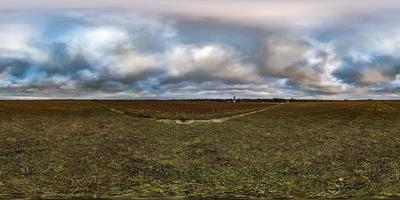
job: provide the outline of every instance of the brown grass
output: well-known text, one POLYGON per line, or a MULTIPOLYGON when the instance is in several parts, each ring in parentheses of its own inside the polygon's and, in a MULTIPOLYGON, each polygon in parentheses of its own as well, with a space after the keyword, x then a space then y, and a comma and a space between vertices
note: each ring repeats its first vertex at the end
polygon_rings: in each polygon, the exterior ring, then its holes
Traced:
MULTIPOLYGON (((132 110, 141 109, 144 102, 116 102, 70 101, 0 101, 0 194, 27 197, 49 195, 104 195, 108 196, 125 195, 132 197, 168 196, 211 197, 349 197, 394 196, 400 195, 400 101, 303 102, 279 105, 265 111, 219 123, 203 123, 186 125, 158 123, 151 119, 135 116, 132 110), (115 107, 121 109, 123 113, 109 111, 115 107)), ((212 104, 211 109, 200 101, 196 106, 213 111, 213 115, 237 107, 244 110, 258 109, 258 105, 236 104, 212 104)), ((174 111, 185 108, 170 108, 178 102, 149 102, 148 108, 158 109, 172 117, 182 116, 174 111)), ((197 111, 208 115, 206 111, 197 111)), ((183 104, 187 107, 192 104, 183 104)))

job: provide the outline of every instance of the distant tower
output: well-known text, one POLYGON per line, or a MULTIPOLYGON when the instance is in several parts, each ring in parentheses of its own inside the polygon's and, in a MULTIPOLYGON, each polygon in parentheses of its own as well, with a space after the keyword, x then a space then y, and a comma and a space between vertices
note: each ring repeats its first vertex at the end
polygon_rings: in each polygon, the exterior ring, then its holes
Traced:
POLYGON ((233 100, 232 102, 235 103, 236 101, 236 95, 235 97, 234 95, 233 100))

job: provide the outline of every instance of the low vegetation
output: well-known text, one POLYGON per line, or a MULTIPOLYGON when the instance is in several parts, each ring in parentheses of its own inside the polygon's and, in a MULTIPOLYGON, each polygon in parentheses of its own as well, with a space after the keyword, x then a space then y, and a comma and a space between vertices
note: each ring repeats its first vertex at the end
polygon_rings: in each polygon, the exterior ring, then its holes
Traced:
POLYGON ((305 198, 377 197, 397 197, 400 193, 400 101, 298 102, 280 104, 262 103, 183 102, 87 101, 0 101, 0 197, 44 197, 61 195, 80 196, 161 197, 296 197, 305 198), (219 123, 178 124, 157 122, 158 117, 175 119, 197 117, 204 119, 236 114, 261 109, 267 110, 219 123), (145 118, 137 113, 145 113, 145 118))

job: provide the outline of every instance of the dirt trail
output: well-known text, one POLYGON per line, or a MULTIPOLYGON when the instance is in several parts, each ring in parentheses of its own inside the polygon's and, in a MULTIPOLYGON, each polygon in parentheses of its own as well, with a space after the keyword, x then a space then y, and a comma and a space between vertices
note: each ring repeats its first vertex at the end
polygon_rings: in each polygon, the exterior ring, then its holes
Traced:
POLYGON ((280 105, 276 105, 268 108, 263 109, 249 112, 231 116, 227 117, 218 118, 208 119, 194 119, 190 120, 172 119, 158 119, 157 122, 170 123, 182 124, 184 125, 196 123, 222 123, 232 119, 234 119, 250 115, 268 110, 269 110, 278 106, 280 105))
MULTIPOLYGON (((154 120, 158 122, 167 123, 183 124, 183 125, 187 124, 200 123, 222 123, 232 119, 234 119, 250 115, 268 110, 275 108, 282 105, 275 105, 267 108, 262 109, 248 112, 231 116, 218 118, 206 119, 173 119, 163 118, 159 118, 145 117, 148 119, 154 120)), ((109 108, 107 109, 115 113, 123 115, 130 115, 126 112, 115 108, 109 108)))

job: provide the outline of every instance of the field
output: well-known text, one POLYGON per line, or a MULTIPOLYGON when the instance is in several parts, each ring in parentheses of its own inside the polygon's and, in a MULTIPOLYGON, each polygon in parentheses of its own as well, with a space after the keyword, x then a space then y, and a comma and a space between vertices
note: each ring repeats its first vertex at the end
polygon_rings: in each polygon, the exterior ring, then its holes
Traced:
POLYGON ((289 197, 309 198, 378 197, 399 197, 400 190, 400 101, 351 101, 272 103, 235 103, 168 101, 0 101, 0 198, 21 197, 62 197, 66 196, 95 197, 230 197, 284 198, 289 197))

